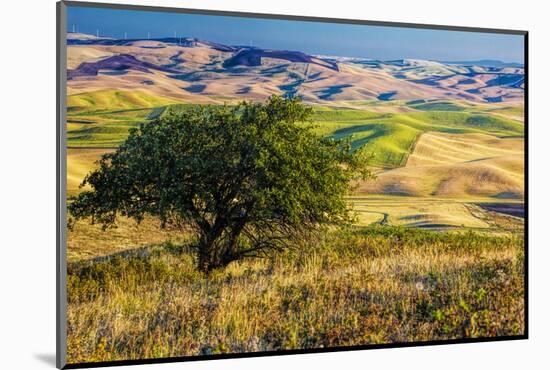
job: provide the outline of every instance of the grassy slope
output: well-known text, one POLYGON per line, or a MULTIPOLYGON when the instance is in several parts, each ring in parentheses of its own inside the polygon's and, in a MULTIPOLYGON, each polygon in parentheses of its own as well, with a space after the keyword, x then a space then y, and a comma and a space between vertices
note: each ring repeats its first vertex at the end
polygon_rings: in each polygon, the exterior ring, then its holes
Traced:
POLYGON ((366 111, 343 110, 335 111, 327 108, 316 111, 313 120, 318 126, 317 130, 320 134, 336 138, 351 137, 354 148, 364 147, 367 151, 374 154, 373 165, 378 165, 386 167, 396 167, 403 166, 419 134, 430 131, 452 133, 488 133, 498 136, 512 136, 521 137, 523 133, 523 125, 516 121, 503 117, 498 117, 483 113, 444 111, 414 112, 404 113, 387 113, 383 114, 366 111))
POLYGON ((68 270, 68 358, 70 363, 79 362, 308 348, 523 334, 523 240, 519 237, 491 237, 474 234, 451 234, 389 228, 336 231, 301 252, 286 253, 266 260, 248 260, 231 264, 224 272, 217 272, 206 278, 195 271, 193 258, 186 246, 160 245, 140 252, 93 263, 70 263, 68 270))
MULTIPOLYGON (((316 107, 313 119, 319 134, 335 138, 352 137, 354 149, 362 147, 374 154, 373 165, 388 167, 398 167, 404 165, 418 135, 423 132, 434 131, 457 133, 480 132, 503 136, 523 136, 523 124, 502 115, 492 115, 477 107, 471 107, 457 102, 422 102, 409 105, 417 111, 404 113, 381 113, 365 110, 346 109, 327 107, 316 107)), ((70 147, 114 147, 124 140, 130 128, 156 117, 163 112, 163 107, 170 106, 170 110, 179 110, 187 108, 187 104, 176 104, 173 100, 157 97, 140 92, 104 90, 89 93, 73 95, 68 98, 69 114, 68 141, 70 147)), ((392 102, 394 106, 404 106, 406 103, 392 102)))
POLYGON ((409 156, 407 162, 406 166, 419 166, 445 164, 452 164, 491 158, 509 156, 523 156, 524 148, 524 142, 523 138, 501 138, 485 134, 449 134, 443 133, 431 132, 423 134, 417 143, 414 150, 409 156))
POLYGON ((97 91, 71 95, 67 98, 67 104, 69 112, 82 111, 117 110, 123 110, 139 108, 149 108, 177 103, 177 101, 172 99, 156 96, 143 91, 106 90, 97 91))
POLYGON ((361 184, 358 190, 359 194, 389 194, 421 197, 440 196, 466 200, 469 198, 492 197, 514 200, 522 200, 524 193, 524 139, 520 137, 499 137, 478 133, 450 134, 439 132, 429 132, 423 134, 417 142, 413 151, 408 157, 406 166, 378 173, 376 180, 361 184))
POLYGON ((175 100, 154 96, 143 92, 133 91, 102 90, 93 92, 73 95, 69 96, 67 101, 68 111, 68 146, 73 147, 98 147, 110 148, 118 146, 127 136, 129 129, 136 127, 142 122, 152 119, 162 113, 163 107, 177 102, 175 100))

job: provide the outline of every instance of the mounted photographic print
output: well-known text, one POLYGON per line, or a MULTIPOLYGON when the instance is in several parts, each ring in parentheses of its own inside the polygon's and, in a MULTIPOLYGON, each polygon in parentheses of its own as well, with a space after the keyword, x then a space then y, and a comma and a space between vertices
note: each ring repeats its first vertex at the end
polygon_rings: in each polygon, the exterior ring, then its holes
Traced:
POLYGON ((527 174, 527 32, 425 25, 61 1, 58 14, 58 367, 64 368, 335 351, 527 338, 527 174))

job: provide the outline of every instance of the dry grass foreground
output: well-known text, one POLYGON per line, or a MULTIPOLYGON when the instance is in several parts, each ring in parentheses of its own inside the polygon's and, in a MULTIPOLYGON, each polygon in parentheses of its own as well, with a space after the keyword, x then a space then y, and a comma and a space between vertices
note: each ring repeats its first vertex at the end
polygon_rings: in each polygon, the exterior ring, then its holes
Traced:
POLYGON ((493 237, 474 233, 436 233, 422 230, 382 227, 331 231, 324 239, 307 249, 274 256, 270 259, 240 261, 206 278, 196 272, 192 255, 187 246, 167 243, 112 257, 71 263, 68 270, 68 363, 230 353, 434 340, 471 337, 488 337, 524 334, 524 252, 522 236, 493 237))

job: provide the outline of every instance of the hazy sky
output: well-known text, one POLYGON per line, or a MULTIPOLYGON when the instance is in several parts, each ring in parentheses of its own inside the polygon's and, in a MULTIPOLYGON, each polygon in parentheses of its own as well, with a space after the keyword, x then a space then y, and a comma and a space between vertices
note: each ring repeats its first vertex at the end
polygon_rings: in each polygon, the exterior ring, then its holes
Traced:
POLYGON ((311 54, 319 54, 370 58, 384 60, 407 58, 447 61, 458 61, 488 59, 523 63, 524 46, 523 36, 467 32, 340 24, 204 15, 127 10, 75 7, 68 7, 68 31, 75 29, 79 32, 95 34, 99 28, 100 35, 123 39, 125 31, 128 38, 147 38, 148 32, 151 38, 172 37, 176 31, 178 37, 194 37, 231 45, 251 45, 267 48, 302 51, 311 54))

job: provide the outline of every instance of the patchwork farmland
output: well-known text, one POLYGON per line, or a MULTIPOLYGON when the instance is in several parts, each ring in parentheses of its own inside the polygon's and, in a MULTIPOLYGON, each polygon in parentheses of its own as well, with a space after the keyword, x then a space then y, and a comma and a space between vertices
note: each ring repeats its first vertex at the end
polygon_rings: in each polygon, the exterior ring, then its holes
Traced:
POLYGON ((162 228, 159 220, 148 215, 139 222, 119 216, 115 228, 105 229, 91 219, 79 220, 68 228, 68 358, 70 363, 186 356, 340 346, 518 335, 524 333, 524 224, 525 174, 524 68, 514 63, 450 63, 411 59, 385 61, 360 58, 335 57, 223 44, 193 38, 117 39, 70 33, 68 42, 67 153, 67 202, 90 187, 80 187, 84 177, 96 168, 102 155, 116 151, 132 130, 199 104, 232 105, 242 101, 260 102, 272 95, 299 98, 314 109, 311 122, 301 122, 323 139, 350 139, 352 150, 365 152, 374 179, 355 181, 345 200, 356 216, 350 225, 329 228, 318 239, 298 250, 288 250, 261 258, 237 260, 207 276, 197 271, 195 251, 197 236, 192 229, 162 228))
MULTIPOLYGON (((363 150, 371 155, 370 163, 376 176, 375 180, 357 184, 354 193, 350 195, 350 202, 358 211, 358 224, 379 223, 378 217, 366 212, 373 207, 378 208, 401 203, 407 211, 401 210, 398 217, 386 217, 383 224, 423 227, 494 229, 475 215, 485 212, 481 208, 472 213, 471 209, 478 203, 521 204, 524 196, 523 182, 524 160, 523 122, 514 118, 517 113, 521 113, 521 105, 517 103, 482 104, 444 101, 396 101, 378 104, 341 101, 342 107, 316 105, 312 123, 303 123, 312 127, 320 135, 334 139, 351 138, 353 150, 363 150), (448 208, 441 208, 441 204, 447 204, 448 208)), ((68 194, 73 195, 79 191, 78 185, 104 153, 114 150, 126 137, 129 130, 166 114, 186 109, 190 104, 174 103, 171 99, 158 98, 142 93, 106 90, 79 94, 69 99, 68 131, 68 194)))

